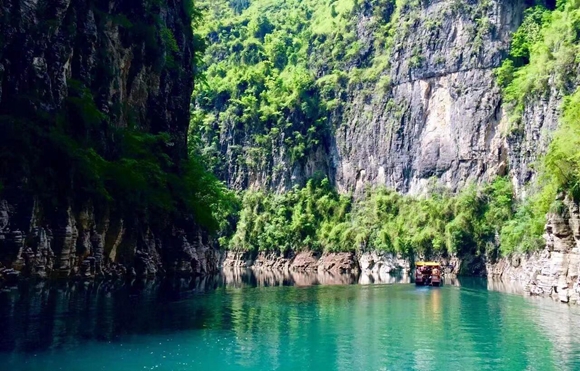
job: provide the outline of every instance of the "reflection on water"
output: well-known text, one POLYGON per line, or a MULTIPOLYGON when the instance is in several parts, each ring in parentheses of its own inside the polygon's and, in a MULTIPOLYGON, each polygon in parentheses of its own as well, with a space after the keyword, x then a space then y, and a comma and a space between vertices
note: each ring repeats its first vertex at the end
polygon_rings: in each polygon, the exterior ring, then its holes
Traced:
POLYGON ((445 278, 445 284, 453 286, 494 291, 511 294, 522 295, 527 294, 524 290, 524 286, 521 282, 515 281, 503 281, 500 279, 485 279, 478 277, 461 277, 449 276, 445 278))
POLYGON ((17 286, 0 288, 0 352, 13 350, 33 351, 76 344, 83 339, 114 340, 126 333, 157 332, 195 327, 212 316, 204 306, 195 307, 195 313, 174 311, 170 308, 162 311, 155 307, 171 302, 209 295, 220 289, 283 286, 346 285, 360 283, 392 283, 409 282, 406 276, 386 276, 378 277, 348 274, 333 274, 326 272, 286 272, 275 270, 232 269, 215 276, 169 280, 78 282, 22 282, 17 286))
POLYGON ((213 371, 226 370, 417 370, 580 370, 580 340, 574 332, 580 325, 580 309, 541 299, 530 300, 518 295, 507 295, 493 290, 505 288, 485 280, 448 277, 443 288, 417 287, 410 284, 381 285, 357 284, 408 282, 408 277, 381 277, 269 271, 232 270, 214 277, 168 281, 77 283, 21 283, 19 287, 0 290, 0 369, 40 371, 61 369, 90 371, 97 370, 113 371, 147 369, 166 370, 193 370, 209 368, 213 371))
POLYGON ((513 294, 525 294, 524 287, 523 283, 516 281, 507 281, 505 282, 501 280, 497 279, 488 279, 487 282, 487 289, 491 291, 496 291, 513 294))
POLYGON ((274 286, 303 286, 326 285, 371 284, 383 284, 406 283, 410 283, 410 277, 401 273, 396 274, 382 273, 364 273, 360 274, 350 273, 340 274, 323 271, 314 272, 264 269, 253 269, 232 268, 228 269, 224 269, 221 276, 222 284, 228 287, 234 287, 239 288, 251 286, 265 287, 274 286))

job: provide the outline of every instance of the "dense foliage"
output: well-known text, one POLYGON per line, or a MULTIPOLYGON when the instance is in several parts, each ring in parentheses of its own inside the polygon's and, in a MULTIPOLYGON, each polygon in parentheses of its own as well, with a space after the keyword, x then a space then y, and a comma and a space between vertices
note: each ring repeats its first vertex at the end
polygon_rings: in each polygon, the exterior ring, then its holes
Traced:
MULTIPOLYGON (((413 19, 394 25, 403 6, 414 6, 408 0, 371 5, 375 12, 369 19, 376 24, 375 53, 369 65, 361 64, 360 51, 362 47, 356 39, 353 21, 360 10, 358 1, 338 0, 327 4, 309 1, 262 2, 227 1, 204 3, 208 20, 203 33, 213 42, 205 59, 206 84, 195 91, 195 120, 207 146, 203 151, 218 173, 224 166, 217 133, 227 128, 237 130, 252 138, 253 147, 229 148, 244 154, 238 158, 250 165, 259 167, 270 156, 277 145, 288 147, 293 161, 297 160, 323 140, 330 112, 343 104, 343 95, 349 88, 364 89, 364 82, 382 82, 388 87, 388 50, 397 44, 394 27, 412 24, 413 19)), ((536 165, 539 176, 528 188, 528 196, 522 201, 514 200, 511 187, 506 180, 500 179, 482 188, 467 188, 455 196, 437 189, 429 197, 417 198, 402 196, 387 190, 369 190, 363 200, 355 201, 332 190, 327 181, 312 181, 304 188, 296 188, 283 196, 250 191, 244 195, 239 224, 231 240, 224 238, 222 242, 230 247, 248 250, 294 249, 337 250, 360 250, 375 249, 405 253, 467 253, 476 254, 493 252, 501 242, 501 252, 530 251, 541 247, 546 212, 559 205, 554 202, 556 192, 563 190, 576 195, 580 192, 580 166, 577 153, 580 131, 577 127, 580 94, 572 94, 563 105, 562 126, 556 135, 548 154, 536 165)), ((514 132, 521 128, 520 121, 525 106, 553 86, 567 94, 574 93, 579 28, 578 0, 561 0, 554 11, 540 5, 528 8, 522 24, 513 36, 510 54, 497 71, 498 83, 504 88, 504 100, 512 118, 514 132)))
POLYGON ((561 108, 560 125, 554 136, 547 153, 536 163, 536 170, 539 176, 534 184, 529 185, 529 196, 518 209, 514 219, 504 225, 502 236, 502 245, 508 252, 517 249, 535 249, 541 246, 546 212, 558 210, 561 205, 555 200, 557 192, 563 192, 573 197, 576 201, 580 200, 580 92, 577 88, 580 82, 577 77, 577 66, 580 55, 580 0, 559 0, 555 9, 551 11, 539 5, 527 10, 524 22, 513 37, 510 56, 497 71, 498 81, 504 88, 504 98, 512 112, 512 130, 516 131, 522 127, 521 120, 524 107, 534 100, 552 93, 565 96, 561 108))
POLYGON ((228 243, 230 248, 248 250, 288 250, 359 251, 378 250, 400 253, 405 255, 454 254, 480 254, 497 252, 499 234, 503 223, 513 217, 514 199, 511 185, 507 179, 499 178, 485 187, 468 187, 456 195, 435 188, 425 197, 404 196, 396 192, 385 189, 369 190, 360 200, 344 195, 339 195, 331 188, 327 179, 309 181, 305 188, 298 188, 281 195, 258 192, 245 192, 237 230, 229 242, 223 239, 222 243, 228 243))
MULTIPOLYGON (((207 170, 193 140, 188 155, 176 152, 176 139, 169 133, 150 130, 129 104, 117 104, 107 112, 100 109, 91 89, 79 80, 69 78, 67 97, 57 112, 43 112, 43 98, 32 93, 9 97, 13 103, 10 107, 2 106, 0 116, 0 190, 13 193, 30 192, 44 205, 45 213, 67 204, 78 208, 92 205, 97 213, 112 211, 129 222, 141 218, 151 223, 163 224, 175 216, 186 218, 193 216, 195 222, 213 231, 218 231, 220 216, 228 207, 231 197, 223 185, 207 170)), ((161 22, 159 5, 155 0, 141 3, 143 9, 127 15, 107 13, 95 6, 96 22, 117 24, 129 42, 143 46, 145 55, 156 60, 151 63, 157 74, 163 71, 169 75, 179 73, 175 63, 185 64, 172 31, 161 22)), ((95 74, 109 80, 111 71, 106 58, 102 58, 95 67, 95 74)), ((193 22, 199 15, 190 1, 184 1, 185 10, 193 22)), ((201 49, 199 39, 195 39, 197 51, 201 49)), ((133 63, 143 63, 137 54, 133 63)))
POLYGON ((524 21, 513 37, 510 54, 497 71, 498 81, 504 88, 504 98, 513 113, 514 129, 521 127, 520 122, 524 107, 534 97, 546 96, 551 88, 561 91, 565 95, 570 93, 570 88, 577 85, 577 78, 576 67, 579 54, 578 50, 580 29, 580 3, 576 0, 558 0, 556 9, 551 11, 540 5, 531 8, 526 11, 524 21))
POLYGON ((375 30, 373 50, 377 51, 374 58, 362 58, 364 48, 367 54, 370 46, 361 44, 356 32, 358 14, 363 11, 363 3, 356 0, 319 1, 315 0, 259 1, 228 0, 208 1, 202 0, 197 3, 204 10, 205 26, 199 31, 210 41, 202 66, 207 83, 198 85, 194 94, 194 121, 204 137, 206 158, 218 174, 223 174, 228 164, 221 151, 219 137, 226 129, 230 135, 244 137, 245 146, 234 145, 228 148, 232 158, 248 168, 260 169, 271 163, 273 154, 278 150, 284 150, 283 156, 288 163, 298 162, 324 141, 331 129, 329 115, 345 101, 347 85, 360 87, 361 81, 377 81, 388 74, 388 53, 383 53, 390 45, 389 32, 395 1, 371 1, 365 4, 374 10, 367 20, 367 28, 375 30))

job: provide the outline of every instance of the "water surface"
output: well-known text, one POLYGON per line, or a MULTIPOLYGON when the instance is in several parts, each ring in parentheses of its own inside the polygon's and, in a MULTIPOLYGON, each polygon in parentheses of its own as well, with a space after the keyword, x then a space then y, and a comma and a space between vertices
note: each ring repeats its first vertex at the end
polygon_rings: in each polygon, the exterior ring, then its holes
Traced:
POLYGON ((23 284, 18 288, 5 288, 0 293, 0 369, 5 370, 212 370, 523 370, 580 370, 580 341, 574 331, 580 324, 580 312, 577 308, 552 302, 548 299, 535 299, 489 290, 494 284, 479 280, 455 280, 440 288, 415 287, 404 278, 381 279, 348 276, 282 275, 275 273, 256 275, 246 272, 231 272, 226 275, 201 281, 145 282, 127 283, 23 284))

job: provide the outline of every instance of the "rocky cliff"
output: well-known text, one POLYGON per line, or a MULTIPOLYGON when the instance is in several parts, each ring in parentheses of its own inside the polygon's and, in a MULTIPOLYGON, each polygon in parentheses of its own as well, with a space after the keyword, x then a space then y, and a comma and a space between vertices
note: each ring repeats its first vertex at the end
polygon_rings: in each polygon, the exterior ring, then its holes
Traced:
POLYGON ((206 272, 215 268, 213 253, 207 246, 207 235, 194 222, 178 212, 161 213, 163 203, 151 201, 149 186, 153 178, 165 187, 172 174, 178 175, 187 160, 187 143, 190 97, 193 86, 193 69, 194 45, 191 24, 193 5, 187 1, 71 0, 46 1, 8 0, 0 4, 0 138, 2 150, 0 180, 0 277, 13 278, 20 273, 35 276, 115 276, 127 274, 148 275, 169 271, 206 272))
POLYGON ((371 97, 354 93, 342 116, 335 137, 336 148, 330 149, 337 169, 336 180, 341 188, 349 190, 360 188, 366 184, 385 185, 403 192, 417 193, 422 190, 430 178, 435 177, 452 189, 456 189, 471 181, 485 180, 494 175, 506 173, 508 150, 501 138, 501 95, 494 82, 493 69, 499 65, 509 46, 510 34, 519 26, 524 3, 516 1, 465 2, 435 1, 402 8, 400 17, 395 24, 394 46, 390 57, 393 62, 389 72, 390 87, 385 94, 374 91, 371 97))
POLYGON ((507 258, 503 258, 496 262, 489 262, 486 267, 488 276, 492 279, 500 279, 507 282, 512 281, 522 284, 524 290, 533 295, 547 296, 562 302, 580 303, 580 288, 578 279, 580 275, 580 250, 578 246, 580 239, 580 216, 578 204, 566 196, 560 195, 560 208, 548 214, 544 237, 546 241, 545 247, 542 251, 525 254, 515 254, 507 258))
MULTIPOLYGON (((570 76, 578 76, 568 52, 549 47, 558 60, 536 88, 527 91, 514 109, 513 102, 506 103, 495 73, 508 56, 513 34, 523 20, 525 9, 535 4, 524 0, 457 1, 332 0, 328 4, 315 0, 287 0, 283 2, 200 1, 206 20, 199 27, 210 43, 201 68, 207 80, 194 90, 193 117, 195 140, 204 144, 203 153, 215 172, 234 189, 265 189, 283 192, 322 172, 340 192, 360 192, 367 186, 384 186, 404 193, 419 194, 435 183, 457 191, 470 182, 482 183, 498 175, 509 175, 519 195, 534 176, 534 163, 545 151, 558 124, 561 104, 578 86, 577 79, 559 77, 558 66, 570 76)), ((0 137, 0 267, 5 275, 76 275, 127 274, 152 275, 159 271, 204 273, 214 270, 219 260, 198 222, 203 218, 183 211, 189 199, 175 194, 190 194, 180 179, 195 180, 201 177, 186 175, 189 108, 193 79, 194 39, 191 30, 192 4, 186 1, 141 2, 99 0, 42 2, 11 0, 0 5, 0 128, 8 134, 0 137)), ((294 264, 296 258, 262 256, 260 265, 294 264)), ((328 260, 328 264, 357 265, 339 255, 328 260)), ((306 265, 327 266, 326 257, 302 262, 306 265)))
MULTIPOLYGON (((271 63, 283 72, 267 71, 266 76, 275 80, 291 68, 304 68, 315 77, 299 94, 319 97, 318 112, 303 107, 309 103, 303 97, 293 108, 280 108, 276 118, 268 117, 273 102, 268 100, 269 85, 252 90, 243 85, 228 91, 226 72, 208 69, 209 76, 223 83, 219 91, 201 91, 195 95, 198 111, 203 118, 209 152, 216 160, 215 170, 234 188, 268 188, 282 192, 319 171, 329 176, 340 191, 357 191, 368 185, 383 185, 407 193, 421 193, 433 177, 455 191, 470 182, 482 182, 498 175, 510 175, 518 187, 532 179, 530 165, 545 149, 549 140, 545 129, 555 128, 560 99, 556 91, 528 104, 524 116, 524 127, 516 133, 510 131, 507 117, 510 113, 502 109, 502 94, 495 81, 494 71, 508 54, 512 34, 522 21, 527 4, 523 1, 375 1, 334 1, 331 10, 319 10, 308 1, 299 6, 305 9, 305 24, 298 28, 312 42, 306 52, 295 51, 299 59, 279 62, 270 52, 271 45, 286 27, 271 20, 260 43, 258 39, 252 45, 258 56, 252 60, 243 58, 249 46, 241 45, 228 51, 224 31, 244 34, 244 26, 250 28, 259 1, 240 11, 239 21, 209 29, 208 36, 217 46, 209 51, 206 61, 226 63, 231 55, 258 80, 254 67, 271 63), (236 110, 248 112, 247 122, 228 115, 236 110), (325 16, 332 25, 321 26, 325 16), (297 139, 308 138, 300 148, 297 139)), ((265 13, 270 20, 288 11, 283 6, 266 8, 265 13)))

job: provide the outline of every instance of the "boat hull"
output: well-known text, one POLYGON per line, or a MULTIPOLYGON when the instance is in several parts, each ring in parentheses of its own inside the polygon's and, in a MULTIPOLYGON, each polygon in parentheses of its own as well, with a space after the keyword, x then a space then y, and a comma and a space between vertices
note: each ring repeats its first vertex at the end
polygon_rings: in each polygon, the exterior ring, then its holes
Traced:
POLYGON ((416 276, 415 279, 415 285, 418 286, 433 286, 437 287, 442 285, 443 283, 442 278, 440 277, 424 277, 416 276))
POLYGON ((441 277, 433 277, 431 280, 431 285, 434 286, 440 286, 442 284, 442 280, 441 277))

